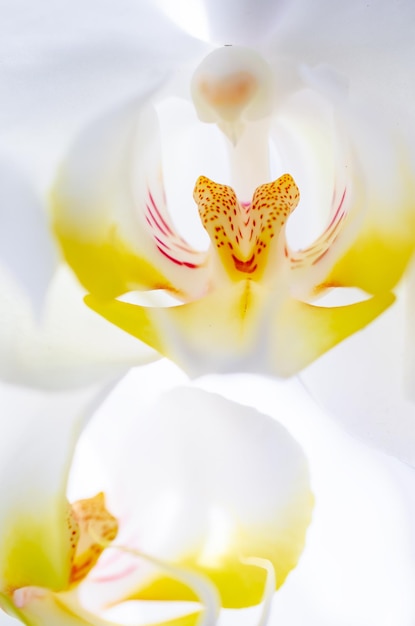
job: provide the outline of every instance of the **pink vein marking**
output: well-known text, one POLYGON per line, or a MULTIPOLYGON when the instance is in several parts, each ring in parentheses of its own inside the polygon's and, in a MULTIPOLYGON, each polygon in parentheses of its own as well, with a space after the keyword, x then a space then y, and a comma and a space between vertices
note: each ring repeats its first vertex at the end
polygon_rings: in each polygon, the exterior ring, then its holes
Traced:
POLYGON ((161 214, 149 189, 148 190, 149 198, 154 211, 154 213, 149 205, 147 203, 146 206, 147 210, 152 219, 154 224, 153 225, 147 217, 147 220, 150 226, 156 226, 160 232, 173 241, 175 246, 181 250, 193 254, 197 254, 197 251, 193 250, 184 239, 175 232, 172 229, 161 214))
POLYGON ((171 261, 178 265, 187 267, 193 269, 198 267, 198 265, 193 263, 182 261, 179 260, 166 253, 164 250, 157 245, 158 250, 167 258, 171 261))
POLYGON ((163 228, 157 220, 157 219, 153 214, 151 209, 149 205, 147 203, 146 207, 148 212, 148 214, 152 219, 154 223, 154 227, 155 225, 161 233, 168 237, 170 236, 170 233, 163 228))
POLYGON ((175 245, 176 249, 181 250, 190 254, 197 255, 199 254, 198 251, 191 248, 188 245, 185 241, 180 238, 179 241, 183 241, 184 245, 181 244, 176 241, 174 243, 174 247, 175 245))
POLYGON ((158 218, 166 230, 167 230, 170 235, 174 235, 175 234, 163 217, 160 212, 155 202, 150 190, 148 188, 148 193, 150 201, 156 213, 158 218))
POLYGON ((136 571, 138 566, 135 564, 125 568, 119 572, 113 574, 93 576, 92 580, 96 583, 115 582, 113 581, 119 580, 128 576, 132 574, 136 571))
MULTIPOLYGON (((346 194, 346 187, 343 192, 342 197, 339 204, 337 209, 330 222, 327 228, 328 229, 332 226, 333 222, 335 222, 342 207, 346 194)), ((344 212, 343 210, 343 214, 344 216, 344 212)))
POLYGON ((154 236, 155 241, 157 241, 160 245, 169 250, 171 250, 171 249, 168 244, 159 238, 160 237, 154 236))
POLYGON ((340 202, 331 220, 323 233, 309 248, 299 252, 301 256, 296 257, 295 255, 290 257, 291 263, 297 267, 303 265, 305 261, 316 254, 319 250, 323 250, 317 257, 312 260, 312 265, 314 265, 324 257, 328 252, 331 245, 336 241, 340 227, 346 216, 346 211, 342 209, 347 190, 345 187, 340 202))

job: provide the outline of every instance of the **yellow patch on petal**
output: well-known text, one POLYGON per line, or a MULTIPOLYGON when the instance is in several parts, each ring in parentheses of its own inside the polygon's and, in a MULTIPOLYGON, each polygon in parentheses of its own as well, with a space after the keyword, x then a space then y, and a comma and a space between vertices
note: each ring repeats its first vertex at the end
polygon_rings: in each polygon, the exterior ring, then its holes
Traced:
POLYGON ((285 302, 278 314, 270 339, 273 350, 271 358, 273 362, 273 368, 280 376, 287 377, 295 374, 310 364, 323 354, 348 337, 362 329, 376 318, 394 302, 395 296, 391 293, 382 293, 367 300, 350 305, 334 307, 321 307, 290 299, 285 302))
POLYGON ((358 200, 359 204, 354 210, 365 216, 355 239, 343 255, 337 261, 324 281, 322 286, 351 286, 360 288, 371 294, 375 294, 393 289, 402 277, 415 251, 415 186, 411 164, 407 154, 403 152, 400 159, 395 162, 395 169, 385 172, 385 180, 379 180, 379 191, 372 193, 366 206, 365 200, 358 200), (383 186, 386 190, 382 196, 383 186))
MULTIPOLYGON (((192 560, 187 560, 180 563, 181 567, 187 567, 191 570, 207 576, 217 589, 220 595, 221 606, 225 608, 243 608, 260 603, 263 594, 266 577, 266 573, 263 569, 244 564, 239 561, 229 559, 216 568, 200 567, 192 560)), ((165 576, 154 579, 137 592, 131 595, 128 599, 136 599, 154 601, 197 601, 197 597, 188 586, 170 577, 165 576)), ((278 587, 284 582, 282 578, 278 587)))
POLYGON ((164 309, 152 308, 144 307, 116 300, 101 300, 89 295, 84 298, 85 303, 93 310, 106 319, 128 333, 137 338, 156 350, 161 354, 166 355, 166 344, 162 329, 157 321, 157 317, 162 317, 164 309))
POLYGON ((118 530, 118 524, 116 519, 109 513, 105 507, 105 499, 103 493, 99 493, 95 497, 78 501, 72 504, 71 510, 72 522, 71 526, 74 550, 72 557, 72 564, 70 578, 72 584, 80 582, 89 572, 94 567, 105 547, 106 543, 112 541, 116 537, 118 530))
POLYGON ((228 275, 234 280, 242 280, 248 276, 255 280, 260 280, 267 266, 270 251, 277 245, 279 235, 287 219, 299 202, 299 191, 293 179, 288 173, 273 182, 262 185, 256 189, 250 205, 245 207, 240 204, 232 188, 216 183, 205 177, 199 177, 194 190, 194 198, 198 206, 201 219, 228 275))
MULTIPOLYGON (((220 370, 220 364, 247 354, 254 349, 265 311, 263 307, 267 293, 252 281, 246 279, 240 281, 228 289, 217 290, 200 300, 178 307, 171 308, 168 312, 168 322, 172 324, 179 336, 177 340, 173 339, 169 342, 173 350, 177 346, 182 346, 182 351, 190 356, 192 361, 196 363, 200 360, 207 364, 212 354, 220 370)), ((176 355, 176 360, 181 364, 180 356, 176 355)))
POLYGON ((10 529, 5 525, 1 528, 3 542, 5 547, 0 565, 3 584, 8 586, 2 589, 10 593, 19 588, 34 585, 56 591, 67 589, 73 551, 71 547, 71 531, 68 521, 62 511, 50 511, 44 510, 38 518, 33 518, 25 512, 22 516, 13 515, 10 529))
POLYGON ((401 278, 414 252, 415 246, 415 224, 408 224, 408 228, 397 233, 392 230, 383 233, 375 223, 362 228, 362 233, 353 244, 334 266, 324 282, 323 287, 346 286, 357 287, 374 294, 393 289, 401 278))
POLYGON ((138 256, 122 243, 116 233, 115 227, 108 232, 106 240, 86 241, 82 234, 68 231, 56 223, 54 230, 59 242, 65 259, 85 288, 99 297, 106 298, 111 298, 136 289, 167 289, 174 292, 174 288, 160 272, 147 260, 138 256))
MULTIPOLYGON (((206 576, 216 587, 220 595, 221 605, 225 608, 242 608, 261 603, 267 576, 264 568, 242 562, 251 557, 267 559, 273 566, 276 574, 276 589, 281 587, 289 573, 297 564, 304 547, 306 530, 310 522, 314 501, 312 494, 308 490, 297 494, 296 500, 286 513, 273 521, 249 527, 236 528, 227 552, 215 563, 204 563, 203 552, 181 561, 179 565, 206 576)), ((198 599, 190 588, 172 577, 163 575, 153 578, 128 598, 157 601, 194 601, 198 599)))

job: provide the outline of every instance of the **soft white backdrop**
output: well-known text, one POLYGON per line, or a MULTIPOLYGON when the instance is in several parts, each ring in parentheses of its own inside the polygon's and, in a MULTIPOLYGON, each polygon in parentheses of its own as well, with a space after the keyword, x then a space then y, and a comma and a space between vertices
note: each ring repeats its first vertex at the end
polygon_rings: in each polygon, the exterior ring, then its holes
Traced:
MULTIPOLYGON (((206 377, 194 383, 206 389, 219 392, 239 402, 250 404, 280 420, 300 442, 309 457, 316 507, 305 551, 298 567, 275 598, 271 624, 289 626, 411 626, 415 623, 414 585, 415 581, 415 470, 350 438, 316 407, 295 381, 282 385, 274 381, 248 376, 206 377)), ((161 23, 157 21, 158 39, 151 34, 152 12, 147 13, 148 29, 138 28, 137 13, 146 4, 143 0, 117 2, 88 0, 83 2, 52 1, 0 0, 0 99, 1 154, 22 166, 39 188, 44 189, 52 174, 52 169, 73 134, 83 122, 114 103, 132 95, 145 75, 140 56, 144 50, 153 64, 163 66, 168 57, 172 65, 187 57, 186 45, 166 27, 170 39, 167 51, 161 23)), ((97 415, 95 427, 110 430, 119 415, 140 415, 140 409, 163 389, 186 382, 185 376, 171 364, 162 362, 131 372, 97 415)), ((81 449, 93 445, 85 442, 80 448, 78 471, 73 480, 74 494, 78 480, 85 489, 100 479, 96 466, 85 467, 81 449)), ((243 615, 224 615, 223 622, 241 625, 255 624, 255 610, 243 615)), ((189 22, 188 3, 182 1, 189 29, 196 25, 193 13, 189 22)), ((5 396, 0 395, 2 420, 9 418, 5 396)), ((0 625, 17 623, 0 613, 0 625)), ((197 34, 204 35, 206 31, 202 23, 197 34)))

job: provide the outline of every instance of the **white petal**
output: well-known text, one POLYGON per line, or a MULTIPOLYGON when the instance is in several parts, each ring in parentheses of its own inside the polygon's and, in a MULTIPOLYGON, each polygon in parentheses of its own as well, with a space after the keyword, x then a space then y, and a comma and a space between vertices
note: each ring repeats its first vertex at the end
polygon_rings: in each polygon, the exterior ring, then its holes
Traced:
POLYGON ((167 289, 186 295, 204 291, 206 273, 205 254, 196 252, 180 238, 169 216, 162 183, 160 141, 157 116, 152 106, 152 99, 159 84, 155 80, 153 85, 139 98, 113 110, 87 127, 79 136, 60 169, 52 194, 52 207, 55 233, 60 241, 66 259, 88 290, 111 298, 136 288, 167 289))
MULTIPOLYGON (((381 103, 380 109, 384 111, 390 102, 399 103, 403 110, 407 109, 414 92, 414 81, 410 79, 414 46, 414 40, 412 36, 415 13, 415 6, 411 0, 405 0, 398 4, 375 0, 369 3, 363 3, 358 0, 337 3, 326 0, 310 3, 291 1, 276 30, 272 45, 274 57, 291 57, 302 63, 313 65, 321 63, 329 64, 345 74, 356 93, 361 97, 381 103)), ((400 125, 395 119, 394 124, 400 125)))
POLYGON ((194 0, 190 3, 186 0, 176 0, 174 5, 168 0, 155 0, 158 7, 176 24, 182 29, 193 36, 203 40, 208 40, 208 26, 203 4, 203 0, 194 0))
POLYGON ((325 71, 321 70, 303 72, 310 88, 300 89, 287 98, 279 107, 274 118, 274 144, 277 172, 288 171, 293 175, 300 190, 301 199, 298 209, 290 218, 287 229, 289 247, 301 251, 296 257, 296 269, 293 276, 297 296, 306 300, 318 284, 355 286, 371 293, 393 288, 404 271, 414 247, 415 237, 414 185, 408 137, 381 112, 368 107, 368 102, 357 104, 351 94, 340 87, 319 82, 325 71), (324 233, 319 246, 309 245, 324 233), (302 265, 301 258, 314 262, 302 265))
POLYGON ((4 594, 10 590, 34 584, 56 590, 63 589, 68 584, 70 544, 67 517, 66 482, 74 447, 83 423, 95 406, 100 392, 99 387, 85 389, 77 392, 48 394, 18 389, 2 385, 3 426, 0 455, 0 488, 2 496, 0 506, 0 525, 2 529, 0 544, 0 587, 4 594))
MULTIPOLYGON (((99 416, 85 438, 95 443, 105 468, 111 467, 111 456, 115 455, 114 487, 107 490, 108 506, 121 522, 117 544, 130 546, 167 561, 193 568, 209 576, 218 587, 225 606, 243 606, 260 602, 267 576, 262 567, 240 563, 240 557, 269 558, 276 570, 277 585, 281 584, 296 562, 301 551, 312 505, 306 461, 296 443, 280 425, 258 412, 195 389, 183 388, 168 393, 141 420, 131 411, 128 421, 134 429, 134 440, 119 439, 120 447, 111 449, 114 438, 105 441, 100 434, 102 423, 99 416)), ((138 588, 142 596, 162 599, 164 593, 169 593, 155 571, 141 565, 138 574, 131 579, 130 588, 138 588)), ((112 576, 112 590, 104 585, 106 601, 117 592, 117 573, 132 564, 131 560, 116 564, 109 562, 97 575, 97 579, 112 576)))
POLYGON ((8 276, 0 274, 0 378, 13 383, 52 389, 62 389, 88 385, 96 381, 109 381, 124 374, 129 367, 150 361, 158 357, 156 353, 91 312, 83 301, 84 293, 70 271, 61 266, 50 285, 42 319, 34 318, 27 299, 8 276))
POLYGON ((2 7, 2 18, 0 26, 0 55, 3 60, 0 70, 1 98, 0 128, 2 133, 2 142, 18 160, 23 159, 46 184, 50 179, 52 166, 66 147, 70 138, 83 123, 104 109, 140 91, 142 85, 167 72, 193 55, 200 47, 199 43, 184 34, 155 9, 152 2, 123 0, 116 6, 109 1, 81 0, 59 2, 59 6, 49 0, 39 0, 35 6, 26 0, 19 0, 15 4, 2 7))
POLYGON ((210 39, 216 43, 223 44, 233 44, 250 45, 261 44, 274 30, 281 12, 283 12, 286 4, 285 0, 229 0, 225 2, 218 0, 203 0, 209 24, 210 39))
POLYGON ((4 264, 8 270, 28 294, 34 308, 38 313, 41 308, 44 295, 56 264, 56 251, 53 244, 45 209, 28 182, 18 170, 5 160, 0 160, 0 263, 4 264))
POLYGON ((319 409, 298 381, 293 379, 283 383, 262 377, 236 375, 207 377, 200 382, 205 388, 220 391, 227 397, 259 408, 282 422, 298 440, 307 454, 316 502, 312 525, 307 535, 306 549, 297 568, 274 599, 274 609, 269 625, 356 626, 388 626, 392 623, 401 626, 411 626, 414 614, 414 567, 411 535, 415 526, 408 517, 408 507, 414 507, 415 497, 413 469, 368 447, 349 436, 319 409))
POLYGON ((310 392, 324 408, 328 410, 349 432, 371 445, 376 446, 410 464, 415 466, 415 404, 413 400, 413 385, 406 379, 405 362, 405 354, 408 338, 406 328, 406 313, 403 299, 398 299, 397 303, 362 332, 348 339, 321 358, 301 374, 301 378, 310 392))

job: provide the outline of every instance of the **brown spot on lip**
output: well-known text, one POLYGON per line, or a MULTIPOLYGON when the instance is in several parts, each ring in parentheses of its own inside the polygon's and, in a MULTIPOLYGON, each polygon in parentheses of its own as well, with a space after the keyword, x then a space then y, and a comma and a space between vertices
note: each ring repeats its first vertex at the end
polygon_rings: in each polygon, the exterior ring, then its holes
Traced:
POLYGON ((242 272, 251 274, 252 273, 257 269, 257 265, 252 266, 255 260, 255 255, 254 255, 249 259, 246 261, 242 261, 239 259, 234 255, 232 255, 232 258, 234 262, 235 266, 237 270, 242 272))

